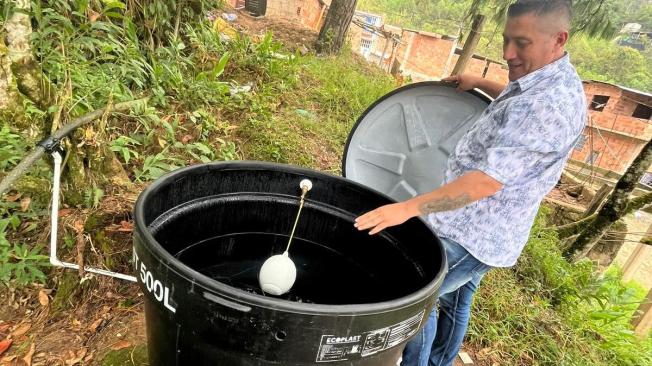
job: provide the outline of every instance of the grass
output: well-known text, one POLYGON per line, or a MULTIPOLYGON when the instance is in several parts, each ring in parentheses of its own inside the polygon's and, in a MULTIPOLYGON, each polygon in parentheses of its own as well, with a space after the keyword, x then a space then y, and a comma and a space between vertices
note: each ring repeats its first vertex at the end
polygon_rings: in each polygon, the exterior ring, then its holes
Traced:
POLYGON ((273 95, 257 104, 269 107, 273 114, 260 113, 244 122, 238 134, 243 140, 244 156, 251 159, 289 163, 334 172, 341 172, 341 158, 345 141, 355 121, 370 104, 394 87, 393 79, 376 69, 368 65, 351 53, 345 53, 338 57, 323 58, 312 55, 301 59, 297 67, 297 82, 294 87, 278 95, 273 95))
POLYGON ((622 285, 617 269, 608 270, 603 276, 596 275, 589 261, 570 264, 561 257, 556 233, 544 228, 546 212, 545 207, 538 217, 525 250, 516 267, 491 271, 484 279, 473 306, 473 313, 468 336, 469 342, 482 351, 480 355, 500 364, 529 365, 649 365, 652 361, 652 338, 639 340, 633 334, 629 321, 638 304, 645 296, 645 292, 634 284, 622 285))

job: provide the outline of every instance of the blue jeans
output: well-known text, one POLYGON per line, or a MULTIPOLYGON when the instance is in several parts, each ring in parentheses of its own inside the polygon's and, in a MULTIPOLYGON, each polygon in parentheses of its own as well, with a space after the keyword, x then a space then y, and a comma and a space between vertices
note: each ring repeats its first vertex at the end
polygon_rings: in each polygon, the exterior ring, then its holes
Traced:
POLYGON ((461 246, 452 240, 440 238, 445 248, 449 268, 438 294, 439 314, 436 305, 431 313, 423 329, 411 340, 407 343, 403 353, 402 366, 451 366, 459 351, 469 322, 472 299, 483 276, 491 267, 479 261, 461 246))

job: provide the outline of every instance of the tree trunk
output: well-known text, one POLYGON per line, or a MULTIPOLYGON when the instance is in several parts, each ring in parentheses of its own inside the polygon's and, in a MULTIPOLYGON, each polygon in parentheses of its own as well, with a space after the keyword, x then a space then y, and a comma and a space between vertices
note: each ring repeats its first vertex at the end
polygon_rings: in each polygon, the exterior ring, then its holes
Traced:
MULTIPOLYGON (((24 112, 22 106, 22 99, 18 90, 15 78, 11 69, 12 61, 10 57, 10 50, 7 46, 4 39, 0 39, 0 120, 7 121, 11 121, 11 125, 18 131, 26 131, 29 126, 26 122, 24 116, 24 112)), ((12 19, 8 19, 6 23, 8 26, 12 19)))
MULTIPOLYGON (((31 4, 30 0, 13 0, 15 9, 5 23, 6 48, 0 48, 7 52, 0 52, 0 86, 16 86, 17 92, 28 98, 42 110, 47 110, 52 106, 57 105, 56 90, 42 72, 32 53, 30 42, 32 32, 30 14, 31 4)), ((106 115, 100 121, 100 128, 96 132, 92 126, 77 132, 71 137, 74 142, 68 144, 68 164, 63 173, 69 188, 66 194, 70 204, 77 205, 84 203, 90 191, 104 188, 108 183, 122 186, 131 184, 128 177, 108 145, 105 131, 106 115)), ((32 140, 37 140, 52 133, 53 127, 50 123, 57 118, 49 118, 45 123, 34 125, 21 125, 13 124, 14 128, 25 133, 32 140)), ((4 93, 0 92, 0 108, 3 100, 9 100, 11 88, 6 87, 4 93)), ((59 102, 58 112, 64 107, 66 99, 59 102)), ((15 100, 10 103, 16 104, 15 100)))
POLYGON ((45 110, 54 104, 54 89, 50 83, 41 72, 38 63, 35 61, 31 51, 30 39, 32 32, 30 15, 31 4, 29 0, 14 0, 15 5, 15 9, 10 18, 5 22, 6 42, 8 50, 8 55, 11 62, 11 68, 16 79, 19 91, 35 103, 40 109, 45 110))
POLYGON ((17 85, 11 69, 11 61, 8 54, 8 49, 0 39, 0 120, 8 121, 12 121, 12 125, 19 131, 24 131, 29 127, 24 118, 24 111, 22 105, 22 100, 18 91, 17 85))
POLYGON ((345 35, 348 30, 356 8, 357 0, 333 0, 329 8, 324 24, 321 29, 319 36, 316 43, 316 50, 320 53, 338 53, 344 43, 345 35))
POLYGON ((628 210, 629 196, 652 163, 652 140, 646 144, 622 177, 617 183, 612 194, 604 205, 598 212, 595 219, 587 227, 583 229, 578 237, 564 252, 565 257, 578 259, 583 257, 591 248, 597 240, 599 240, 612 224, 625 215, 628 210))
POLYGON ((28 142, 36 141, 49 132, 48 126, 30 124, 24 114, 22 103, 22 96, 27 97, 42 110, 47 110, 54 102, 56 93, 48 80, 42 73, 38 64, 32 55, 30 41, 32 32, 30 16, 31 2, 27 0, 13 0, 13 11, 4 24, 5 39, 0 44, 0 114, 9 120, 14 128, 24 134, 28 142))
POLYGON ((458 75, 464 73, 468 63, 473 55, 480 39, 482 31, 486 18, 484 15, 478 14, 474 16, 471 32, 465 42, 462 52, 453 70, 452 75, 458 75))
POLYGON ((131 181, 115 155, 110 149, 104 129, 100 121, 100 127, 96 129, 93 125, 77 130, 72 137, 73 143, 68 144, 68 156, 67 167, 63 176, 67 184, 66 195, 66 202, 74 206, 81 205, 92 206, 92 198, 98 189, 104 190, 110 185, 125 187, 131 186, 131 181))

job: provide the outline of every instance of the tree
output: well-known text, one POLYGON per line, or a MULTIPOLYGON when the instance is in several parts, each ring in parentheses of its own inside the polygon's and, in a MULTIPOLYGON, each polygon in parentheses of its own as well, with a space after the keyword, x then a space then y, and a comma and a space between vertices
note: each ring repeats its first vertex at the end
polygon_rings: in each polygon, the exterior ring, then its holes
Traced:
MULTIPOLYGON (((32 127, 24 124, 24 119, 20 118, 22 110, 20 102, 23 96, 29 99, 41 109, 46 109, 53 103, 53 87, 41 72, 31 52, 30 38, 32 33, 31 23, 29 15, 31 4, 29 0, 13 0, 10 15, 4 23, 4 31, 6 35, 4 45, 0 43, 0 67, 3 71, 0 75, 0 110, 3 114, 11 116, 14 126, 22 130, 32 127)), ((43 131, 39 131, 28 135, 42 136, 43 131)))
MULTIPOLYGON (((614 8, 613 4, 607 0, 577 0, 573 2, 573 21, 571 34, 584 34, 593 37, 609 38, 613 37, 617 30, 617 25, 612 22, 612 15, 614 8)), ((508 7, 517 0, 472 0, 469 14, 471 15, 490 8, 494 14, 494 20, 501 25, 506 20, 508 7)))
POLYGON ((652 163, 652 141, 649 141, 643 148, 639 154, 617 183, 613 192, 600 210, 596 214, 578 222, 574 227, 579 233, 578 237, 564 250, 564 255, 570 259, 578 259, 584 257, 586 254, 614 223, 629 212, 642 206, 652 201, 652 193, 647 194, 634 200, 630 200, 629 196, 652 163))
MULTIPOLYGON (((72 87, 69 80, 65 83, 69 86, 63 88, 63 95, 59 95, 58 90, 41 71, 41 67, 35 59, 31 43, 32 34, 31 5, 30 0, 12 0, 8 15, 4 22, 5 46, 0 45, 0 64, 3 71, 0 76, 0 113, 19 118, 11 118, 9 126, 24 133, 27 143, 31 145, 38 140, 53 133, 61 119, 65 104, 69 101, 72 87), (44 119, 38 123, 33 123, 21 117, 24 98, 28 100, 41 110, 46 112, 44 119)), ((128 184, 129 179, 114 154, 100 138, 95 138, 99 133, 94 134, 95 145, 80 146, 76 143, 68 144, 67 169, 63 172, 69 187, 68 196, 69 203, 76 204, 83 202, 83 197, 89 181, 98 187, 110 182, 117 184, 128 184), (92 174, 93 169, 97 170, 102 174, 92 174)), ((88 130, 78 133, 78 136, 88 136, 88 130)))
POLYGON ((571 56, 571 59, 581 78, 618 84, 648 92, 652 92, 652 60, 633 48, 620 46, 612 42, 584 37, 574 37, 569 43, 567 48, 571 56))
POLYGON ((357 0, 333 0, 329 8, 324 24, 321 29, 316 44, 316 50, 321 53, 338 53, 344 43, 345 35, 348 30, 356 8, 357 0))

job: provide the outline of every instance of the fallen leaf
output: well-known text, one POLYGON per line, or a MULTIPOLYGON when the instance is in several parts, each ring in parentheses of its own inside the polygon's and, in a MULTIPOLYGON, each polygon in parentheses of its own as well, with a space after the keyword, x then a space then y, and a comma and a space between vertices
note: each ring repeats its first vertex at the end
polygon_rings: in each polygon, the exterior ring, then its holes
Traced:
POLYGON ((72 366, 78 363, 83 359, 74 356, 73 357, 67 360, 65 360, 65 364, 68 366, 72 366))
POLYGON ((43 290, 40 290, 38 296, 39 302, 43 307, 47 307, 49 303, 49 298, 45 290, 41 289, 43 290))
POLYGON ((69 216, 72 212, 72 209, 64 208, 66 209, 63 209, 59 210, 58 215, 60 218, 69 216))
POLYGON ((18 325, 14 331, 12 332, 12 336, 15 337, 21 336, 28 332, 31 327, 31 323, 23 323, 19 325, 18 325))
POLYGON ((6 200, 9 202, 15 202, 23 195, 20 193, 15 193, 17 194, 9 195, 9 194, 5 196, 6 200))
POLYGON ((184 144, 186 144, 192 140, 193 138, 193 136, 189 134, 186 134, 181 138, 181 142, 184 144))
POLYGON ((2 355, 11 345, 13 341, 10 339, 6 339, 1 341, 0 342, 0 355, 2 355))
POLYGON ((87 356, 83 359, 84 363, 88 364, 93 358, 93 354, 91 354, 87 356))
POLYGON ((84 221, 80 219, 78 220, 76 220, 73 224, 73 229, 79 234, 83 232, 84 228, 84 221))
POLYGON ((22 199, 20 203, 22 212, 27 212, 31 203, 31 199, 30 197, 26 197, 22 199))
POLYGON ((130 347, 131 346, 131 342, 124 340, 122 340, 118 342, 111 346, 111 349, 116 351, 119 350, 130 347))
POLYGON ((92 352, 90 354, 86 356, 83 360, 85 363, 89 363, 93 358, 93 356, 94 356, 92 352))
POLYGON ((35 345, 36 344, 32 343, 30 349, 23 359, 27 366, 31 366, 32 362, 32 357, 35 351, 35 345))
POLYGON ((0 364, 2 365, 6 365, 8 364, 17 358, 17 356, 16 355, 12 355, 10 356, 5 357, 1 359, 0 360, 0 364))
POLYGON ((65 360, 65 364, 69 366, 72 366, 82 361, 86 355, 88 350, 87 348, 83 348, 76 353, 74 353, 71 351, 68 352, 70 357, 69 359, 65 360))
POLYGON ((8 322, 6 322, 1 324, 0 325, 0 333, 2 333, 6 331, 8 329, 13 326, 13 324, 8 322))
POLYGON ((88 329, 89 329, 90 332, 95 332, 102 322, 104 320, 101 318, 99 318, 90 325, 88 329))
POLYGON ((131 222, 127 221, 121 221, 120 224, 120 228, 117 230, 120 232, 133 232, 133 225, 131 222))

